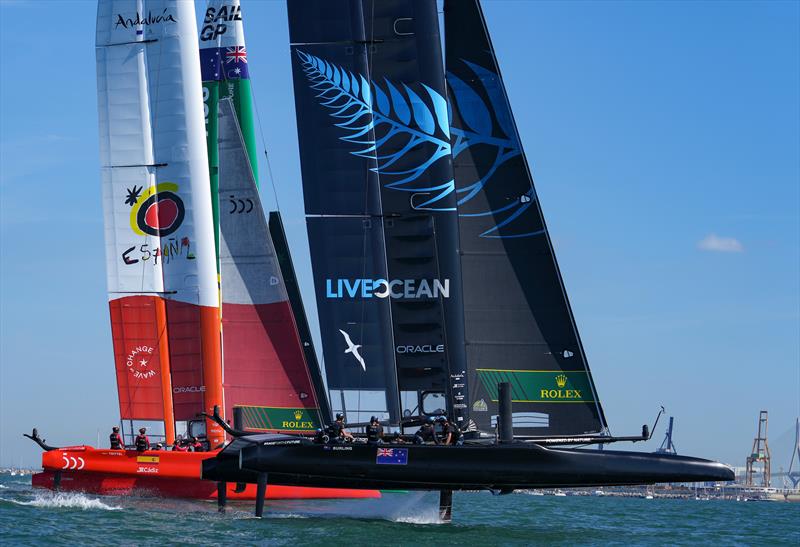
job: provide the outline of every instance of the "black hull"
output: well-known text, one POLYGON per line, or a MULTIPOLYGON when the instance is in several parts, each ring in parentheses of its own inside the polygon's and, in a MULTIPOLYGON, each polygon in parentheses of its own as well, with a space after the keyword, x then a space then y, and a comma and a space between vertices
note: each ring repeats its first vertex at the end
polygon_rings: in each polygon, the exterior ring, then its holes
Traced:
POLYGON ((734 480, 733 470, 723 464, 696 458, 632 452, 567 449, 551 449, 528 443, 450 447, 430 445, 384 445, 380 447, 406 451, 406 464, 376 463, 378 447, 359 444, 325 446, 303 442, 294 444, 270 445, 251 445, 203 463, 203 478, 220 481, 255 482, 259 473, 267 473, 271 484, 349 488, 431 490, 466 490, 483 489, 506 490, 532 488, 578 487, 647 484, 674 482, 728 481, 734 480))

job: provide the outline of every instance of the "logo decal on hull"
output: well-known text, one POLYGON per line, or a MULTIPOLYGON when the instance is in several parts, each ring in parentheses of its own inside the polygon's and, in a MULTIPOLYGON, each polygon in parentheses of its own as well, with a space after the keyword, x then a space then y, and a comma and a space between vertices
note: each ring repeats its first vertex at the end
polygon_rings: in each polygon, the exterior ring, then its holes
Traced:
POLYGON ((397 465, 407 465, 408 461, 408 449, 398 448, 378 448, 376 455, 376 464, 397 465))

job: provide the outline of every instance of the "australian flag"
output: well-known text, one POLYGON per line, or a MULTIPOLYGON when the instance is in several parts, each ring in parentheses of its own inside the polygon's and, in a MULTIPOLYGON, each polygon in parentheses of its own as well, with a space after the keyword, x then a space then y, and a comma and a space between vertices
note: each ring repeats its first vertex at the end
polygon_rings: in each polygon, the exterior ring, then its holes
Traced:
POLYGON ((408 461, 408 449, 402 448, 377 448, 376 464, 403 465, 406 465, 408 461))
POLYGON ((200 49, 200 59, 202 78, 203 81, 219 81, 235 79, 249 79, 249 71, 245 46, 234 46, 232 47, 208 48, 200 49))

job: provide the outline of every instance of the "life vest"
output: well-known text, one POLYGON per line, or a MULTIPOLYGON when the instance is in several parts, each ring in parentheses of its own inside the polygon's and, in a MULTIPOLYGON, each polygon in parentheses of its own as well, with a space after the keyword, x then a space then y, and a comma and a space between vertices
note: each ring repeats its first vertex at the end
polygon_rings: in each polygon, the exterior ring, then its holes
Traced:
POLYGON ((460 439, 463 435, 463 434, 460 428, 457 424, 451 422, 447 426, 447 430, 446 428, 445 435, 450 432, 451 436, 451 442, 454 443, 460 439))
POLYGON ((110 449, 120 449, 124 448, 119 433, 115 432, 112 432, 109 437, 110 441, 110 449))
POLYGON ((375 442, 380 441, 383 431, 383 427, 379 424, 371 424, 367 426, 366 431, 368 441, 375 442))
POLYGON ((149 449, 149 438, 145 435, 141 434, 136 437, 135 444, 136 450, 141 452, 149 449))
POLYGON ((328 433, 331 439, 342 437, 344 428, 343 424, 339 422, 333 422, 328 428, 328 433))

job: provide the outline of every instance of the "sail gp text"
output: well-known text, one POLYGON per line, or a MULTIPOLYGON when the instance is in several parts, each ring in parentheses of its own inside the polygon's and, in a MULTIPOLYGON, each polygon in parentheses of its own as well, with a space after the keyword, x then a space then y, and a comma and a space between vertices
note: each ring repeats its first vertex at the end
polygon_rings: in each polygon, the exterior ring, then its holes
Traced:
POLYGON ((326 279, 326 297, 330 299, 353 298, 377 298, 408 299, 437 298, 449 298, 450 288, 450 279, 445 279, 441 281, 437 279, 429 280, 424 279, 420 280, 408 279, 401 280, 371 279, 326 279))

